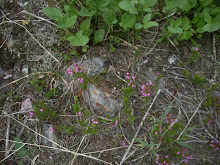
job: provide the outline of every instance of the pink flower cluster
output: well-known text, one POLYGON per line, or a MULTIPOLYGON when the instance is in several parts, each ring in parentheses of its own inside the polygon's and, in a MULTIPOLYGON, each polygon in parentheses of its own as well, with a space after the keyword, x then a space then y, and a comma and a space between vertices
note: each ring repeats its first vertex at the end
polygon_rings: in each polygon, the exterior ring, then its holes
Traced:
POLYGON ((29 117, 32 118, 33 118, 34 114, 34 112, 29 112, 29 117))
POLYGON ((92 118, 93 125, 94 124, 98 124, 98 121, 96 119, 92 118))
POLYGON ((54 132, 54 129, 51 125, 50 128, 49 128, 51 132, 54 132))
POLYGON ((134 83, 135 77, 130 75, 131 74, 127 72, 125 77, 128 81, 128 86, 134 87, 134 83))
POLYGON ((192 155, 189 155, 185 154, 186 148, 183 147, 183 149, 177 152, 177 155, 181 155, 184 159, 184 162, 187 163, 188 163, 189 159, 193 158, 192 157, 192 155))
POLYGON ((131 141, 127 140, 124 140, 122 144, 124 145, 122 146, 125 146, 131 141))
POLYGON ((142 96, 146 96, 144 97, 150 96, 150 87, 152 86, 152 82, 151 81, 148 83, 145 84, 147 85, 143 84, 141 87, 142 91, 141 89, 142 96))
POLYGON ((207 121, 208 121, 208 124, 211 124, 214 120, 214 119, 210 117, 207 121))
MULTIPOLYGON (((76 63, 74 63, 75 68, 74 69, 74 70, 69 69, 68 67, 67 72, 68 73, 66 74, 71 75, 79 73, 86 74, 86 71, 84 70, 82 70, 83 65, 78 66, 78 64, 76 63)), ((78 82, 82 83, 84 82, 84 78, 82 77, 78 78, 77 81, 80 81, 78 82)))
POLYGON ((215 149, 213 150, 217 152, 218 151, 220 151, 219 149, 220 147, 220 143, 217 141, 212 140, 210 143, 211 143, 210 146, 215 149))
POLYGON ((118 124, 118 120, 116 120, 115 123, 116 127, 118 124))
POLYGON ((195 51, 199 51, 199 48, 197 47, 192 47, 192 50, 195 51))
POLYGON ((168 155, 164 156, 157 154, 157 159, 156 157, 155 163, 159 165, 173 165, 171 164, 175 161, 169 159, 169 156, 168 155))
MULTIPOLYGON (((162 133, 162 129, 160 125, 159 130, 159 132, 162 133)), ((158 131, 157 132, 156 130, 155 135, 158 135, 158 131)))

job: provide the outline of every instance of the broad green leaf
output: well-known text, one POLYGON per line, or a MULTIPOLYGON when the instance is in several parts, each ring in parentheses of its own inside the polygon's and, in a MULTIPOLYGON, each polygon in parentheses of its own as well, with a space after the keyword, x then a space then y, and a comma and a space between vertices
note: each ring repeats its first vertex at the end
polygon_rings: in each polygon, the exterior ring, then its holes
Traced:
POLYGON ((138 14, 137 8, 135 6, 134 2, 132 2, 131 1, 130 6, 129 12, 132 14, 138 14))
POLYGON ((186 40, 190 39, 191 36, 192 38, 193 34, 190 30, 186 30, 188 31, 184 31, 181 36, 181 40, 186 40))
POLYGON ((131 10, 130 9, 130 2, 125 0, 123 2, 122 0, 119 4, 119 7, 124 10, 127 11, 131 10))
POLYGON ((78 10, 78 15, 83 16, 81 17, 88 16, 92 16, 97 12, 95 11, 91 11, 91 12, 86 8, 83 6, 81 6, 81 10, 79 12, 78 10))
POLYGON ((131 14, 127 12, 123 14, 121 18, 120 26, 124 28, 124 29, 128 29, 133 27, 136 21, 136 19, 135 15, 131 14))
POLYGON ((88 37, 92 34, 93 30, 91 28, 89 29, 84 31, 84 35, 88 36, 88 37))
POLYGON ((152 15, 151 13, 147 14, 146 14, 143 19, 143 21, 142 19, 143 24, 147 24, 150 20, 152 15))
POLYGON ((155 27, 158 26, 158 23, 154 21, 151 21, 146 24, 145 23, 143 27, 145 28, 143 29, 147 29, 151 27, 155 27))
POLYGON ((154 6, 157 2, 157 0, 145 0, 145 4, 149 5, 147 6, 149 7, 154 6))
POLYGON ((205 11, 204 15, 204 19, 207 23, 211 23, 212 22, 212 18, 207 11, 206 13, 205 11))
POLYGON ((175 141, 176 143, 182 146, 190 149, 195 150, 194 148, 185 143, 181 141, 175 141))
POLYGON ((104 29, 98 29, 98 30, 94 32, 94 42, 96 43, 101 42, 104 38, 105 33, 104 29))
POLYGON ((63 18, 63 14, 62 13, 59 9, 50 7, 46 7, 41 10, 44 12, 45 16, 46 15, 50 18, 56 21, 57 21, 63 18))
POLYGON ((175 27, 175 21, 171 19, 170 21, 170 25, 173 27, 175 27))
POLYGON ((180 17, 176 20, 175 25, 175 27, 179 27, 182 23, 182 17, 180 17))
POLYGON ((208 32, 212 32, 216 31, 220 29, 220 15, 217 15, 217 16, 213 18, 212 22, 207 24, 203 27, 203 30, 208 32))
POLYGON ((197 0, 187 0, 190 5, 190 8, 194 8, 196 5, 197 4, 197 0))
POLYGON ((88 5, 92 8, 90 9, 97 10, 101 10, 101 11, 105 10, 105 7, 109 5, 110 1, 111 0, 90 0, 89 2, 88 0, 88 5))
POLYGON ((185 16, 182 21, 181 27, 182 25, 183 30, 187 30, 191 27, 190 23, 190 19, 189 21, 188 17, 185 16))
POLYGON ((202 5, 207 6, 208 6, 208 5, 213 3, 213 0, 199 0, 202 5))
POLYGON ((104 21, 109 25, 111 26, 117 22, 115 14, 115 12, 111 10, 107 10, 109 11, 104 12, 103 17, 104 21))
POLYGON ((70 15, 66 14, 64 15, 62 20, 58 20, 57 23, 58 23, 57 28, 64 29, 62 28, 67 28, 71 27, 75 24, 77 17, 78 16, 74 15, 70 17, 68 16, 70 15))
POLYGON ((178 7, 183 10, 185 11, 189 11, 191 8, 191 7, 187 0, 182 0, 177 7, 178 7))
POLYGON ((84 46, 89 42, 89 38, 81 33, 83 33, 83 31, 78 31, 80 32, 76 33, 76 35, 69 36, 67 39, 69 42, 70 40, 70 45, 75 46, 84 46))
POLYGON ((120 10, 119 5, 119 4, 118 0, 111 0, 108 6, 108 9, 111 10, 115 11, 116 12, 120 10))
POLYGON ((135 29, 138 30, 142 28, 144 26, 140 23, 135 23, 135 29))
POLYGON ((177 7, 179 4, 181 0, 165 0, 166 6, 167 4, 168 9, 172 9, 177 7))
POLYGON ((210 14, 212 15, 216 15, 220 13, 220 7, 218 7, 214 8, 213 10, 211 10, 210 14))
POLYGON ((144 12, 150 12, 148 13, 152 12, 152 9, 148 7, 144 8, 143 9, 144 12))
POLYGON ((80 30, 84 30, 84 31, 89 29, 91 23, 91 19, 86 19, 86 20, 82 22, 80 26, 80 30))
POLYGON ((183 31, 180 27, 176 27, 168 26, 168 31, 172 33, 177 34, 175 33, 182 34, 183 32, 183 31))

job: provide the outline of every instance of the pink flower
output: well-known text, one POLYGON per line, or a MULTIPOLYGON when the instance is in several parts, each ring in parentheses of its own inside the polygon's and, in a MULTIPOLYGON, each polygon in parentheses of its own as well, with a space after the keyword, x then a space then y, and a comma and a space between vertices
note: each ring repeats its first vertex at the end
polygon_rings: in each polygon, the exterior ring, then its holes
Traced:
POLYGON ((155 134, 156 135, 159 133, 156 131, 155 134))
POLYGON ((160 75, 160 73, 158 72, 155 74, 160 75))
POLYGON ((83 113, 80 111, 77 113, 80 115, 83 113))
POLYGON ((54 129, 51 125, 50 130, 52 132, 54 132, 54 129))
POLYGON ((72 75, 74 73, 69 69, 67 69, 67 74, 72 75))
POLYGON ((31 118, 33 118, 34 112, 29 112, 30 119, 31 118))
POLYGON ((166 154, 165 158, 169 158, 168 154, 167 156, 166 154))
POLYGON ((43 109, 40 109, 41 112, 43 112, 43 109))
POLYGON ((178 151, 177 154, 178 155, 181 153, 178 151))
POLYGON ((115 123, 116 127, 118 123, 118 120, 116 120, 115 123))

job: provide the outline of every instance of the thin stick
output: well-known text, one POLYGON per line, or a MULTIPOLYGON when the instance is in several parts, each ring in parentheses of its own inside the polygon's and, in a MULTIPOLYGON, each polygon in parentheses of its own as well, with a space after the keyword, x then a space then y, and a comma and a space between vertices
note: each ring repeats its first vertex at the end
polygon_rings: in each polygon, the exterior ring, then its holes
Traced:
POLYGON ((142 120, 141 123, 140 123, 138 128, 135 134, 135 135, 132 140, 124 156, 123 157, 121 163, 120 161, 120 165, 126 160, 126 155, 127 157, 128 153, 130 150, 139 132, 145 120, 149 113, 149 112, 151 109, 153 105, 156 100, 156 99, 160 93, 161 91, 161 90, 160 88, 157 92, 156 96, 154 97, 153 101, 149 107, 142 120))
POLYGON ((46 19, 33 14, 25 10, 21 11, 21 13, 23 13, 28 14, 36 18, 47 22, 55 26, 58 26, 56 24, 46 19))
POLYGON ((7 119, 7 124, 6 137, 5 150, 5 157, 7 157, 9 153, 8 149, 9 145, 9 139, 10 125, 10 121, 11 121, 9 117, 7 119))
MULTIPOLYGON (((214 64, 217 64, 216 63, 216 45, 215 47, 216 42, 214 32, 213 35, 213 52, 214 60, 213 58, 214 64)), ((216 67, 215 68, 214 77, 214 81, 216 81, 217 74, 216 69, 216 67)), ((217 65, 213 65, 215 66, 217 65)))
POLYGON ((190 123, 193 118, 197 112, 201 105, 204 101, 206 98, 205 96, 199 104, 197 108, 192 116, 189 120, 185 127, 176 140, 179 140, 182 135, 190 123))

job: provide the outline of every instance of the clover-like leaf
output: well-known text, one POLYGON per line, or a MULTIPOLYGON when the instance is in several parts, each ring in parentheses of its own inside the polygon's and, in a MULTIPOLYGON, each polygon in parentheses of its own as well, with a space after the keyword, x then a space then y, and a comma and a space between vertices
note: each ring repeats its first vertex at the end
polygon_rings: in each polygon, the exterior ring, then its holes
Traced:
POLYGON ((66 14, 64 15, 62 20, 58 20, 57 23, 58 23, 57 27, 61 29, 66 28, 72 27, 75 23, 77 18, 77 17, 78 16, 74 15, 70 17, 68 16, 70 15, 66 14))
POLYGON ((128 29, 133 27, 136 21, 136 16, 133 14, 131 14, 127 12, 123 14, 121 18, 120 26, 124 28, 124 29, 128 29))
POLYGON ((68 41, 70 41, 70 45, 75 46, 85 46, 89 41, 89 40, 88 36, 83 35, 83 31, 78 31, 80 32, 76 33, 76 35, 72 35, 67 38, 68 41))
POLYGON ((50 7, 46 7, 41 10, 44 12, 45 16, 46 15, 50 18, 56 21, 57 21, 63 18, 63 14, 62 13, 59 9, 50 7))
POLYGON ((104 29, 98 29, 98 30, 94 32, 94 42, 96 43, 101 42, 104 38, 105 33, 104 29))
POLYGON ((111 26, 117 22, 116 15, 115 17, 115 12, 113 10, 109 10, 105 12, 104 11, 103 17, 104 21, 109 25, 111 26))
POLYGON ((151 27, 155 27, 158 26, 158 23, 154 21, 151 21, 146 24, 145 23, 143 27, 145 28, 143 29, 147 29, 151 27))

